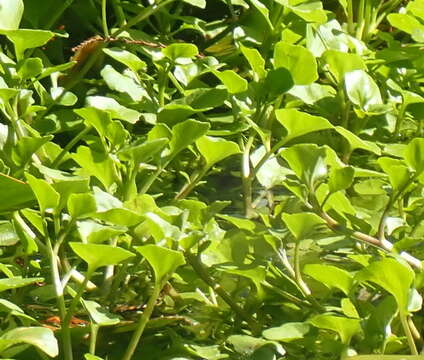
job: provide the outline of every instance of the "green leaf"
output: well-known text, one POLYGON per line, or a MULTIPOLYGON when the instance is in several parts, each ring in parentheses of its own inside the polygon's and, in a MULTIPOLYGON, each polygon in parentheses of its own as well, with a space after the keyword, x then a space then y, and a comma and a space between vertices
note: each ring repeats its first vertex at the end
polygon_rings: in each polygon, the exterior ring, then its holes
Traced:
POLYGON ((29 203, 35 200, 34 194, 28 184, 20 180, 14 178, 0 172, 0 197, 2 200, 0 203, 0 212, 9 211, 13 210, 17 208, 23 208, 29 203))
MULTIPOLYGON (((286 178, 287 175, 292 174, 292 171, 280 165, 275 155, 270 156, 256 172, 256 177, 261 185, 268 189, 269 189, 277 185, 281 185, 286 178)), ((252 165, 257 166, 259 162, 266 154, 266 150, 265 146, 261 146, 252 153, 251 157, 252 165)))
POLYGON ((265 65, 265 61, 258 50, 253 48, 248 48, 241 44, 240 49, 242 53, 247 60, 255 75, 255 80, 257 81, 261 79, 265 78, 266 74, 265 65))
POLYGON ((404 156, 406 162, 412 169, 416 171, 417 175, 421 174, 424 169, 424 138, 415 138, 409 142, 405 151, 404 156))
POLYGON ((424 31, 424 27, 415 17, 408 14, 393 13, 393 14, 388 14, 387 19, 392 26, 411 35, 415 33, 413 32, 420 31, 424 31))
POLYGON ((24 10, 24 4, 22 0, 0 0, 0 29, 13 30, 18 29, 24 10))
POLYGON ((318 79, 317 64, 314 56, 309 50, 302 46, 289 44, 281 41, 274 46, 274 64, 275 68, 285 67, 289 71, 296 85, 307 85, 312 83, 318 79))
POLYGON ((6 30, 0 29, 0 34, 6 35, 9 40, 14 44, 17 59, 19 60, 23 59, 25 50, 39 47, 44 45, 51 39, 56 35, 53 32, 44 30, 22 29, 10 30, 6 30))
POLYGON ((148 96, 144 88, 131 77, 124 74, 122 74, 109 65, 106 65, 101 71, 101 75, 110 89, 123 93, 127 94, 132 100, 137 102, 148 96))
POLYGON ((104 359, 97 356, 90 354, 86 354, 84 355, 85 359, 86 360, 102 360, 104 359))
POLYGON ((303 270, 305 274, 322 283, 331 289, 332 288, 336 288, 341 290, 346 295, 348 295, 353 284, 353 276, 348 272, 338 267, 330 265, 322 264, 306 264, 303 270))
POLYGON ((69 244, 72 250, 81 258, 88 264, 88 268, 92 271, 100 267, 111 265, 115 265, 130 258, 136 255, 126 250, 119 247, 115 247, 110 245, 96 244, 86 244, 75 242, 70 242, 69 244))
POLYGON ((196 56, 198 54, 198 50, 196 46, 196 45, 188 43, 174 43, 161 50, 163 51, 162 52, 166 57, 175 62, 181 61, 181 58, 187 58, 189 59, 196 56))
POLYGON ((205 135, 210 126, 208 123, 206 123, 190 119, 176 125, 172 129, 172 138, 170 142, 170 146, 171 156, 174 157, 182 150, 189 146, 194 142, 201 136, 205 135))
MULTIPOLYGON (((141 114, 137 111, 126 107, 121 105, 117 101, 112 98, 103 96, 88 96, 86 99, 87 106, 108 112, 113 119, 123 120, 131 124, 135 124, 140 118, 141 114)), ((80 116, 84 117, 81 113, 80 116)))
POLYGON ((235 94, 239 93, 244 92, 248 89, 248 82, 234 71, 232 70, 226 70, 221 72, 217 71, 213 71, 213 72, 220 80, 225 86, 230 94, 235 94))
POLYGON ((241 153, 239 146, 235 143, 222 138, 203 136, 196 141, 196 145, 199 151, 206 160, 206 166, 209 168, 213 166, 216 163, 232 155, 241 153))
POLYGON ((78 115, 83 118, 85 123, 89 126, 94 127, 100 136, 105 137, 107 133, 107 128, 111 121, 111 116, 108 112, 92 107, 84 107, 86 108, 76 109, 73 111, 78 115))
POLYGON ((44 327, 18 327, 8 331, 1 336, 0 337, 0 353, 12 346, 23 343, 32 345, 36 347, 51 357, 55 357, 59 354, 58 344, 52 330, 48 329, 44 327))
POLYGON ((35 77, 41 73, 43 69, 43 65, 41 59, 39 58, 28 58, 18 63, 17 68, 18 72, 17 72, 20 79, 25 80, 30 79, 35 77))
POLYGON ((0 279, 0 292, 6 291, 7 290, 14 289, 26 286, 34 283, 37 282, 43 281, 44 279, 39 277, 35 278, 23 278, 19 276, 16 276, 16 277, 0 279))
POLYGON ((39 205, 41 213, 45 213, 46 209, 51 209, 56 210, 59 204, 60 196, 58 192, 48 183, 44 180, 35 178, 32 174, 26 173, 26 177, 29 185, 34 193, 39 205))
POLYGON ((265 94, 271 100, 276 97, 288 91, 294 86, 293 79, 289 71, 285 68, 279 68, 277 69, 272 69, 267 73, 263 87, 265 94))
POLYGON ((310 326, 308 323, 296 322, 289 322, 277 327, 269 328, 263 331, 263 335, 266 339, 275 341, 286 342, 290 342, 294 340, 301 339, 310 331, 310 326))
POLYGON ((283 213, 282 218, 287 227, 292 235, 294 236, 297 241, 306 239, 310 236, 316 232, 317 227, 325 224, 325 221, 317 215, 313 213, 308 213, 299 213, 293 214, 283 213))
POLYGON ((380 157, 377 161, 383 170, 389 177, 390 182, 394 190, 398 191, 400 190, 404 190, 404 186, 410 181, 412 175, 409 170, 404 161, 397 159, 390 158, 386 157, 380 157))
POLYGON ((206 5, 206 0, 182 0, 185 2, 189 4, 200 8, 205 9, 206 5))
POLYGON ((347 140, 351 147, 352 151, 356 149, 361 149, 372 152, 373 153, 378 155, 382 154, 380 149, 375 143, 368 141, 363 140, 348 130, 340 126, 336 126, 334 129, 347 140))
POLYGON ((14 245, 20 240, 18 235, 16 232, 14 227, 12 223, 7 221, 0 221, 0 247, 3 246, 10 246, 14 245))
POLYGON ((371 106, 378 105, 382 105, 383 103, 378 85, 375 82, 370 75, 369 75, 363 70, 355 70, 345 74, 345 84, 346 92, 350 101, 354 104, 360 107, 365 112, 370 109, 371 106))
POLYGON ((315 316, 308 321, 317 328, 331 330, 337 332, 343 344, 349 344, 350 340, 353 336, 361 331, 360 320, 341 317, 328 314, 323 314, 315 316))
POLYGON ((371 355, 367 355, 349 356, 348 359, 351 360, 421 360, 423 359, 422 355, 379 355, 373 354, 371 355))
POLYGON ((94 301, 81 299, 83 305, 90 317, 93 322, 99 326, 109 326, 117 324, 121 321, 118 315, 110 313, 107 309, 103 307, 98 303, 94 301))
POLYGON ((355 172, 353 168, 349 166, 338 168, 333 167, 330 171, 328 184, 329 186, 329 191, 332 193, 349 188, 352 184, 354 179, 354 174, 355 172))
POLYGON ((79 146, 76 153, 72 154, 72 158, 83 168, 86 173, 97 178, 105 187, 106 189, 110 187, 118 178, 118 176, 114 164, 114 160, 107 154, 97 152, 85 146, 79 146))
POLYGON ((146 140, 139 144, 137 143, 133 145, 126 147, 119 151, 118 155, 121 160, 132 161, 136 164, 144 163, 148 161, 153 158, 163 150, 169 141, 167 138, 159 138, 152 140, 146 140))
POLYGON ((137 73, 138 72, 145 69, 147 67, 146 63, 133 53, 120 48, 106 48, 102 51, 111 57, 115 60, 125 65, 133 71, 137 73))
POLYGON ((41 147, 53 138, 50 134, 49 136, 39 137, 35 137, 24 136, 19 139, 14 148, 12 154, 12 158, 15 163, 20 166, 24 167, 31 158, 33 154, 37 152, 41 147))
POLYGON ((392 258, 385 258, 385 259, 371 263, 369 266, 357 273, 355 279, 360 282, 367 281, 372 282, 380 286, 392 295, 393 295, 398 304, 400 313, 404 315, 408 313, 409 290, 414 279, 414 272, 409 267, 392 258))
POLYGON ((231 335, 226 341, 231 344, 236 352, 246 357, 251 355, 259 349, 264 346, 270 344, 274 346, 276 350, 280 355, 284 355, 285 351, 283 347, 277 343, 272 341, 266 340, 261 338, 257 338, 247 335, 231 335))
POLYGON ((148 261, 152 268, 155 274, 155 280, 156 284, 162 284, 167 278, 173 274, 178 267, 185 264, 185 259, 181 252, 169 249, 156 245, 148 244, 150 245, 140 246, 136 247, 136 250, 148 261))
POLYGON ((327 176, 327 167, 325 161, 326 153, 325 149, 313 144, 297 144, 281 151, 280 154, 287 162, 298 178, 312 191, 314 191, 316 183, 324 177, 327 176))
POLYGON ((343 81, 345 74, 351 72, 355 70, 366 70, 366 66, 364 62, 360 56, 356 54, 352 54, 334 50, 327 50, 322 54, 322 58, 329 70, 335 78, 337 82, 343 81))
POLYGON ((87 217, 91 215, 96 212, 96 204, 94 196, 88 193, 83 193, 81 194, 71 194, 68 199, 67 205, 69 213, 73 219, 77 219, 87 217))
POLYGON ((277 109, 275 113, 277 120, 287 129, 287 134, 285 140, 286 143, 295 138, 312 132, 334 128, 332 124, 329 121, 322 117, 311 115, 300 111, 296 109, 277 109))

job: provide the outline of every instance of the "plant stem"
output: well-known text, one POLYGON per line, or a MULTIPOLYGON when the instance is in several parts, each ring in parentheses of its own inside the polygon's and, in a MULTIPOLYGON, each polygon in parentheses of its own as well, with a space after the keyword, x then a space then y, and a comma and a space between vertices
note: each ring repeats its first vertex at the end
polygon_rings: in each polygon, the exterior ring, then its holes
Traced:
POLYGON ((155 4, 149 7, 144 9, 137 15, 129 20, 126 24, 122 26, 114 32, 112 33, 111 37, 116 37, 123 32, 142 21, 149 17, 163 7, 175 1, 176 0, 165 0, 158 3, 160 4, 155 4))
POLYGON ((175 197, 175 200, 179 200, 185 198, 197 185, 201 179, 202 179, 209 169, 210 168, 206 166, 201 170, 194 174, 195 175, 190 178, 190 181, 185 184, 178 193, 175 197))
POLYGON ((90 338, 89 353, 95 356, 97 338, 99 327, 98 325, 92 322, 91 321, 90 328, 90 338))
POLYGON ((132 357, 143 333, 146 325, 150 318, 154 309, 156 302, 160 294, 162 288, 162 284, 158 282, 155 286, 147 304, 138 322, 136 331, 134 332, 126 351, 122 359, 123 360, 130 360, 132 357))
POLYGON ((350 35, 354 35, 354 23, 353 4, 353 0, 348 0, 347 11, 348 30, 348 31, 350 35))
POLYGON ((52 163, 51 168, 56 169, 65 155, 81 140, 91 129, 91 126, 87 126, 82 130, 74 137, 70 140, 59 154, 52 163))
POLYGON ((53 280, 54 288, 60 316, 61 322, 61 333, 64 353, 63 356, 64 360, 73 360, 72 346, 72 342, 69 327, 63 327, 66 316, 66 308, 63 291, 63 287, 61 282, 59 270, 57 262, 57 257, 54 251, 49 237, 47 231, 47 226, 45 226, 45 230, 47 247, 50 263, 51 269, 51 273, 53 280))
POLYGON ((107 0, 102 0, 102 24, 104 36, 106 38, 110 37, 109 36, 109 32, 107 22, 107 0))
POLYGON ((410 350, 411 354, 414 355, 418 355, 418 353, 414 340, 411 330, 408 323, 407 316, 408 315, 403 314, 399 314, 402 326, 405 333, 410 350))
POLYGON ((118 25, 121 27, 125 25, 126 23, 125 13, 124 12, 122 8, 121 1, 122 0, 112 0, 112 6, 114 10, 116 18, 117 18, 118 25))
POLYGON ((250 134, 248 139, 244 146, 242 158, 242 163, 241 167, 242 173, 242 179, 243 195, 245 210, 245 216, 248 218, 254 217, 255 213, 252 206, 252 178, 253 178, 250 166, 250 151, 253 144, 255 138, 255 134, 250 134))
POLYGON ((62 331, 66 329, 68 331, 69 331, 69 327, 72 317, 76 310, 76 308, 81 297, 83 293, 87 286, 88 282, 92 275, 94 271, 95 270, 89 268, 86 273, 84 279, 84 280, 80 285, 76 294, 72 300, 64 319, 62 323, 62 331))
POLYGON ((201 261, 198 255, 195 255, 187 252, 185 255, 188 263, 190 264, 199 277, 219 295, 230 307, 239 317, 246 321, 253 333, 256 334, 260 331, 260 325, 253 318, 250 314, 246 312, 238 305, 227 291, 218 284, 209 274, 209 273, 201 261))
POLYGON ((295 242, 294 257, 294 265, 295 279, 298 285, 301 289, 305 296, 308 297, 312 294, 309 288, 303 280, 302 275, 301 277, 300 262, 300 253, 299 249, 300 245, 300 241, 299 240, 295 242))
POLYGON ((74 1, 75 0, 65 0, 59 7, 58 6, 52 16, 50 16, 50 19, 45 26, 45 29, 51 29, 52 27, 61 16, 66 10, 69 6, 71 6, 74 1))

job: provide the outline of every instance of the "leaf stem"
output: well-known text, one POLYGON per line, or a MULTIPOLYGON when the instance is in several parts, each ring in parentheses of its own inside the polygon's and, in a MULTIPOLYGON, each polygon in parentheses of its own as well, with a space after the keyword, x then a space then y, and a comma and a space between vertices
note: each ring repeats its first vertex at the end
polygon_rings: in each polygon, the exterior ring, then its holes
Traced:
POLYGON ((59 7, 58 6, 52 16, 49 17, 50 20, 49 20, 45 26, 46 29, 51 29, 56 22, 60 17, 66 10, 67 8, 71 6, 74 1, 75 0, 65 0, 59 7))
POLYGON ((252 179, 253 177, 250 165, 250 152, 256 135, 251 133, 248 138, 244 146, 242 157, 242 164, 241 164, 243 195, 245 210, 245 215, 248 219, 255 215, 252 204, 252 179))
POLYGON ((118 25, 121 27, 125 25, 126 23, 126 21, 125 14, 122 8, 121 1, 122 0, 112 0, 112 6, 114 10, 116 18, 117 18, 118 25))
POLYGON ((230 307, 238 316, 247 322, 248 325, 254 334, 257 334, 260 330, 260 324, 249 314, 238 305, 227 291, 218 284, 209 274, 209 273, 201 261, 199 255, 195 255, 191 253, 187 252, 185 254, 187 261, 192 267, 199 277, 219 295, 230 307))
POLYGON ((189 195, 192 190, 196 187, 199 182, 205 175, 209 169, 209 168, 210 167, 206 166, 204 168, 197 172, 193 174, 194 175, 190 178, 189 182, 185 183, 184 185, 175 197, 175 200, 179 200, 184 198, 189 195))
POLYGON ((405 333, 410 351, 412 355, 418 355, 418 353, 414 340, 411 330, 408 323, 407 316, 407 315, 401 313, 399 314, 402 326, 405 333))
POLYGON ((151 316, 158 298, 159 298, 162 287, 162 283, 155 284, 152 295, 151 295, 147 304, 138 322, 137 327, 135 332, 134 332, 126 351, 122 359, 123 360, 130 360, 132 357, 137 347, 146 325, 148 322, 151 316))
POLYGON ((109 32, 107 22, 107 0, 102 0, 102 24, 104 36, 106 38, 110 37, 109 36, 109 32))
POLYGON ((149 17, 163 7, 175 1, 176 0, 164 0, 157 4, 155 4, 149 7, 144 9, 137 15, 129 20, 129 21, 114 32, 112 33, 111 37, 116 37, 123 32, 142 21, 149 17))
POLYGON ((59 154, 54 160, 51 166, 51 168, 56 169, 65 155, 87 134, 91 129, 91 126, 88 126, 83 129, 74 137, 69 141, 59 154))

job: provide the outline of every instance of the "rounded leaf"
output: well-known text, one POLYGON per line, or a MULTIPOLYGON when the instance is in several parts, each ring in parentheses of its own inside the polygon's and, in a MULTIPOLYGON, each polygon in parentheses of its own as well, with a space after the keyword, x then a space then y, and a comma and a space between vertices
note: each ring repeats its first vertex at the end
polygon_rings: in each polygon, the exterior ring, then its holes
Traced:
POLYGON ((93 270, 103 266, 114 265, 126 260, 136 255, 126 250, 119 247, 115 247, 110 245, 96 244, 87 244, 74 242, 70 242, 69 244, 73 251, 88 264, 88 267, 93 270))
POLYGON ((181 252, 165 248, 157 245, 150 244, 148 245, 136 247, 136 249, 149 263, 153 269, 155 276, 155 282, 160 283, 168 276, 172 275, 173 272, 180 266, 185 264, 185 259, 181 252))

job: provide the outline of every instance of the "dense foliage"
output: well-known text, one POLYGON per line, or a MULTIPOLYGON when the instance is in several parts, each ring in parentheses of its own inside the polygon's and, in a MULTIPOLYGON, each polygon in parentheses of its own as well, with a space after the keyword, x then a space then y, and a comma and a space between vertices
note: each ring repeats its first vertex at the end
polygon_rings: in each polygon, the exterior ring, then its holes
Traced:
POLYGON ((0 357, 6 359, 77 359, 216 360, 341 359, 418 359, 423 346, 424 172, 424 0, 0 0, 0 357))

